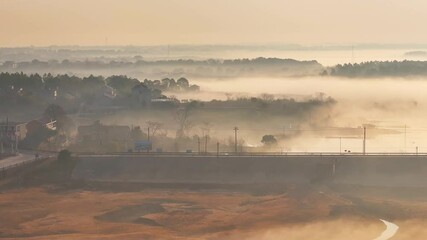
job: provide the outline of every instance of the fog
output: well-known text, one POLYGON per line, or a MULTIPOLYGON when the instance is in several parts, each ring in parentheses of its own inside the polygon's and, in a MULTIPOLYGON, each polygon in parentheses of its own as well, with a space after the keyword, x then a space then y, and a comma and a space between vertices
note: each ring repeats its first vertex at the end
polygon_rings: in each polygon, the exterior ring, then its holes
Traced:
POLYGON ((261 230, 253 231, 246 233, 237 233, 231 237, 225 238, 223 239, 232 240, 242 239, 253 240, 259 239, 262 240, 277 240, 281 239, 298 240, 308 240, 319 239, 340 240, 344 239, 349 240, 372 240, 376 239, 384 228, 382 223, 378 220, 378 223, 373 219, 369 220, 365 219, 362 221, 349 218, 351 219, 342 219, 328 220, 316 222, 297 224, 285 227, 278 227, 261 230))
POLYGON ((325 66, 330 66, 347 63, 359 63, 369 61, 386 61, 419 60, 423 61, 427 60, 427 56, 423 53, 427 50, 427 46, 423 45, 357 45, 311 45, 283 44, 259 44, 257 45, 174 45, 144 46, 98 46, 91 47, 69 46, 33 47, 17 48, 0 48, 0 62, 11 61, 20 62, 31 61, 35 59, 42 61, 50 61, 55 60, 60 62, 64 60, 75 61, 134 61, 139 59, 143 59, 148 61, 190 59, 195 60, 220 59, 232 59, 247 58, 251 59, 260 57, 273 58, 293 59, 301 61, 308 61, 315 60, 325 66))
MULTIPOLYGON (((205 106, 191 112, 190 118, 191 126, 186 134, 190 137, 197 135, 202 136, 207 133, 211 138, 208 144, 208 151, 216 150, 216 141, 225 145, 232 144, 234 135, 233 128, 239 126, 239 142, 247 148, 262 146, 261 139, 266 134, 274 134, 280 143, 276 146, 265 150, 277 152, 343 152, 347 150, 353 152, 362 152, 363 125, 367 127, 367 153, 385 152, 389 153, 404 152, 410 153, 427 152, 427 126, 424 121, 427 111, 427 95, 423 94, 427 86, 427 79, 421 78, 404 79, 400 78, 364 79, 354 79, 331 77, 277 78, 246 78, 205 79, 197 78, 190 79, 191 83, 199 85, 201 89, 199 92, 182 92, 166 91, 165 94, 185 101, 198 100, 205 102, 205 106), (280 109, 274 109, 274 104, 270 103, 270 112, 260 112, 255 108, 238 105, 238 109, 228 108, 235 106, 232 102, 253 97, 261 97, 267 93, 273 95, 275 99, 291 99, 302 102, 318 99, 333 98, 334 103, 313 108, 300 106, 299 113, 294 112, 287 114, 280 109), (225 108, 211 101, 213 100, 229 101, 225 108)), ((157 121, 163 123, 168 136, 174 138, 178 127, 175 111, 128 111, 99 118, 104 124, 112 124, 145 127, 146 121, 157 121)), ((188 149, 197 150, 196 140, 188 149)), ((79 124, 90 124, 92 120, 81 120, 79 124)), ((222 149, 227 151, 232 149, 222 149)))
MULTIPOLYGON (((426 133, 427 127, 423 122, 427 106, 427 97, 423 91, 427 86, 427 79, 422 71, 416 76, 396 77, 380 67, 376 73, 381 76, 357 77, 319 76, 327 66, 352 62, 406 60, 423 60, 425 45, 409 45, 393 46, 387 45, 323 46, 275 45, 175 45, 177 46, 127 47, 66 47, 1 49, 3 64, 0 69, 12 72, 66 74, 79 76, 100 75, 107 77, 113 74, 134 77, 140 80, 185 77, 193 84, 200 86, 200 91, 165 91, 164 95, 186 101, 196 100, 208 103, 213 100, 237 102, 233 104, 222 106, 210 103, 203 108, 193 112, 188 136, 203 135, 203 129, 209 124, 209 135, 226 144, 233 136, 232 129, 236 126, 240 127, 239 138, 243 145, 250 147, 262 146, 260 139, 268 133, 279 137, 279 145, 270 150, 279 152, 346 152, 362 152, 363 125, 367 126, 367 152, 415 152, 417 147, 419 152, 427 151, 426 133), (285 112, 268 100, 264 101, 270 105, 270 113, 258 112, 262 107, 255 104, 238 104, 239 99, 262 98, 266 93, 277 99, 285 99, 301 102, 298 112, 285 112), (325 99, 329 97, 334 100, 334 104, 314 107, 303 107, 303 103, 316 99, 325 99), (229 110, 232 106, 242 108, 237 111, 229 110), (33 57, 39 57, 37 61, 33 61, 33 57), (7 60, 17 61, 17 65, 7 60), (178 59, 196 59, 187 61, 178 59), (255 59, 260 56, 267 57, 255 59)), ((174 111, 165 112, 153 111, 129 111, 99 118, 103 123, 142 126, 149 120, 164 123, 168 136, 173 137, 177 129, 174 111)), ((411 73, 411 67, 424 68, 416 62, 410 62, 392 73, 398 75, 411 73)), ((79 120, 79 124, 90 124, 94 119, 79 120)), ((364 72, 377 66, 364 65, 364 72)), ((358 71, 358 65, 345 71, 358 71)), ((393 69, 396 65, 387 65, 388 69, 393 69)), ((216 148, 212 141, 210 148, 216 148)), ((18 114, 8 111, 8 115, 18 114)))
MULTIPOLYGON (((284 97, 301 100, 308 99, 320 93, 333 97, 337 102, 328 112, 331 117, 331 121, 322 127, 359 127, 365 124, 370 124, 382 129, 395 132, 391 134, 378 134, 371 135, 368 127, 368 152, 414 152, 418 145, 420 152, 427 148, 426 135, 426 125, 423 120, 427 109, 427 95, 423 92, 427 85, 427 80, 422 78, 414 79, 348 79, 325 77, 308 77, 306 78, 247 78, 225 79, 192 79, 195 83, 201 86, 202 91, 198 93, 175 95, 180 99, 198 99, 206 101, 217 99, 237 98, 244 96, 258 96, 264 93, 274 94, 278 98, 284 97), (405 124, 406 126, 406 149, 405 146, 405 124)), ((342 151, 346 150, 361 151, 361 139, 354 139, 335 133, 328 134, 327 130, 319 136, 316 132, 306 131, 302 138, 304 143, 293 142, 293 150, 300 151, 339 151, 339 139, 341 136, 342 151)), ((256 128, 273 131, 277 133, 293 124, 299 124, 288 119, 283 119, 281 123, 273 120, 268 124, 261 124, 256 128)), ((256 145, 255 141, 248 141, 256 145)))

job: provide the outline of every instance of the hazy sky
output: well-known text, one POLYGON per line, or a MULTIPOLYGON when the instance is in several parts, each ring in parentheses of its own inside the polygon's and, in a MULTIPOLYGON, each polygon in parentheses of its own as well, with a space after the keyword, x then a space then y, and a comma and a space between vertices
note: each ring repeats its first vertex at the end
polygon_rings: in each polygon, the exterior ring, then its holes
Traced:
POLYGON ((427 0, 421 0, 213 0, 0 0, 0 46, 55 45, 120 45, 195 44, 235 44, 296 43, 309 45, 317 44, 397 43, 427 43, 427 33, 425 29, 427 21, 427 0))

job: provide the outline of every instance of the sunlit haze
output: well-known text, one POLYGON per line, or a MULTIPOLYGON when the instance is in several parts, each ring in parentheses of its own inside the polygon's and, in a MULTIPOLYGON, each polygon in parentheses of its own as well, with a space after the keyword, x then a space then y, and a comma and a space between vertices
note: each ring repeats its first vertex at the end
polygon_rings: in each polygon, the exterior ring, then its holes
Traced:
POLYGON ((83 45, 141 45, 186 44, 262 44, 275 43, 320 44, 394 43, 426 43, 427 33, 423 30, 427 21, 427 2, 422 0, 410 0, 406 1, 394 0, 326 0, 322 1, 304 0, 219 0, 215 1, 201 0, 101 0, 0 0, 0 27, 1 31, 0 46, 14 46, 83 45))
POLYGON ((147 239, 188 240, 403 240, 427 239, 427 32, 427 0, 22 0, 0 0, 0 239, 30 240, 123 240, 147 239))

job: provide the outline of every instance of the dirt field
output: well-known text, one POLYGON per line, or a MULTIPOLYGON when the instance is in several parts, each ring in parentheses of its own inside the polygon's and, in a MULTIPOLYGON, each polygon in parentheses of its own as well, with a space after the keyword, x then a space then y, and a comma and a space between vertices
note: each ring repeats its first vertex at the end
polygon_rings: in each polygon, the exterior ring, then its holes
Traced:
POLYGON ((425 188, 417 188, 363 187, 355 185, 339 185, 330 183, 314 184, 304 184, 216 185, 195 185, 79 182, 69 179, 75 162, 49 161, 21 172, 16 176, 0 181, 0 239, 144 239, 251 240, 274 240, 278 239, 295 240, 372 240, 379 236, 385 227, 379 219, 384 219, 397 224, 401 228, 393 240, 402 240, 425 239, 427 232, 424 227, 427 223, 427 192, 425 188))
POLYGON ((321 193, 302 192, 291 189, 282 194, 257 196, 246 193, 234 193, 227 191, 203 191, 153 190, 141 192, 112 192, 76 190, 65 192, 58 192, 48 188, 29 188, 4 192, 0 196, 0 235, 2 239, 123 239, 276 239, 279 234, 284 239, 325 239, 341 239, 349 234, 353 236, 375 238, 383 229, 382 223, 362 214, 349 214, 345 217, 332 215, 335 206, 352 206, 347 200, 321 193), (331 238, 324 229, 335 229, 338 223, 341 227, 331 238), (313 231, 324 233, 312 238, 313 231))

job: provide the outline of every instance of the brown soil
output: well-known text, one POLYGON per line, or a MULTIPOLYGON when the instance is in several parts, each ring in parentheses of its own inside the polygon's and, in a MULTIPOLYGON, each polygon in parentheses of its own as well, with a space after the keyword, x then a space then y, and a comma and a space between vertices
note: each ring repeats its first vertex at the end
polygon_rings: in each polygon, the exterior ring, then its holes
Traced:
POLYGON ((425 189, 397 188, 382 188, 339 185, 324 186, 320 185, 253 185, 249 186, 149 184, 73 182, 69 180, 69 170, 74 163, 47 162, 21 172, 14 177, 3 181, 0 185, 3 190, 0 195, 0 239, 122 239, 154 239, 259 240, 274 240, 278 239, 295 240, 353 240, 374 239, 384 230, 384 226, 378 219, 390 220, 400 226, 398 234, 393 240, 424 239, 427 233, 423 226, 427 225, 427 195, 425 189))
MULTIPOLYGON (((331 227, 336 223, 364 228, 363 234, 373 238, 382 231, 383 226, 375 219, 356 213, 347 214, 345 218, 331 215, 333 209, 338 205, 351 207, 352 203, 333 194, 328 195, 311 191, 300 192, 294 189, 285 194, 256 196, 247 193, 212 191, 148 190, 141 192, 106 192, 77 190, 65 192, 53 192, 43 187, 4 191, 0 196, 0 238, 5 239, 108 239, 252 239, 255 235, 262 239, 275 239, 268 236, 275 232, 303 238, 303 233, 310 233, 303 229, 321 229, 323 225, 331 227), (369 227, 361 226, 361 222, 370 223, 369 227)), ((344 229, 336 236, 342 236, 352 231, 353 227, 344 229)))

